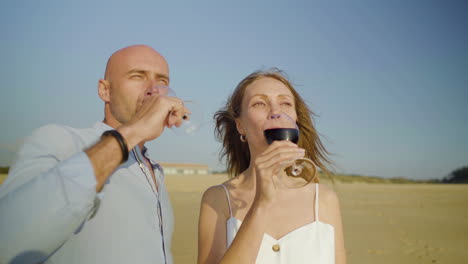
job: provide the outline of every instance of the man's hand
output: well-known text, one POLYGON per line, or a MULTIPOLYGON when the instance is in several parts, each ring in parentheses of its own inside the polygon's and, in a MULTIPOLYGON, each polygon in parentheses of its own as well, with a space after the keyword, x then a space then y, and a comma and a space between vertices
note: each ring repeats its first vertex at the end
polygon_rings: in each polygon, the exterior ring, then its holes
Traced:
POLYGON ((126 139, 130 150, 139 143, 153 140, 160 136, 166 127, 172 128, 174 126, 179 127, 182 123, 184 114, 188 112, 180 98, 158 95, 151 96, 145 96, 144 98, 138 106, 135 114, 131 120, 117 129, 124 137, 126 139))

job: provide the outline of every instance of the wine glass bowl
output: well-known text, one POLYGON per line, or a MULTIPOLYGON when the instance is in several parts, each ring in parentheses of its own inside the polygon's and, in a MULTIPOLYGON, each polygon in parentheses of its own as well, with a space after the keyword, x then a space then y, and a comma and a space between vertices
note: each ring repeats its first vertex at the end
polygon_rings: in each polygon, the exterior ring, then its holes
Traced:
POLYGON ((187 101, 183 101, 184 107, 186 110, 182 118, 183 120, 181 126, 174 130, 176 134, 180 132, 181 132, 186 135, 193 135, 200 128, 202 124, 203 112, 202 107, 194 101, 188 100, 187 101))
MULTIPOLYGON (((299 139, 299 129, 295 121, 291 117, 284 113, 278 113, 280 114, 275 114, 268 117, 264 124, 264 135, 268 144, 272 144, 275 140, 287 140, 297 144, 299 139)), ((281 183, 288 188, 299 188, 304 186, 313 181, 316 175, 316 167, 310 159, 304 158, 299 158, 294 160, 283 169, 286 175, 283 174, 277 175, 281 183)))
MULTIPOLYGON (((180 126, 172 129, 175 134, 192 135, 200 128, 202 123, 203 113, 201 106, 194 101, 190 100, 182 100, 184 108, 184 112, 182 116, 183 121, 180 126)), ((158 95, 172 97, 178 97, 175 92, 172 88, 166 85, 155 85, 146 91, 145 96, 153 96, 158 95)), ((169 115, 173 114, 171 112, 169 115)))
POLYGON ((280 140, 287 140, 297 144, 299 137, 299 130, 298 130, 294 128, 270 128, 272 129, 268 129, 264 130, 265 137, 269 145, 273 143, 273 141, 280 140))

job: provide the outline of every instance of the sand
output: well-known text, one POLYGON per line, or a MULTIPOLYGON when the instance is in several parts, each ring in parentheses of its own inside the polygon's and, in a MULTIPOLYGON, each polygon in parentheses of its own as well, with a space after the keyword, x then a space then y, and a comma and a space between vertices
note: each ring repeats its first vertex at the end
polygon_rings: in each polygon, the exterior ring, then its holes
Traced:
MULTIPOLYGON (((468 262, 468 185, 416 184, 390 184, 336 183, 333 187, 340 197, 341 203, 348 263, 355 264, 383 264, 390 263, 409 264, 430 263, 463 264, 468 262)), ((197 230, 199 205, 202 193, 208 187, 222 182, 226 179, 226 175, 187 176, 176 175, 168 175, 166 179, 172 202, 176 219, 172 250, 176 264, 196 263, 197 251, 197 230)), ((0 183, 5 176, 0 174, 0 183)))
MULTIPOLYGON (((390 263, 412 264, 421 263, 438 263, 456 264, 468 263, 468 185, 414 184, 343 184, 337 183, 333 186, 340 198, 341 202, 345 241, 348 263, 364 264, 377 263, 381 264, 390 263)), ((221 183, 226 179, 226 175, 212 175, 208 176, 167 176, 167 184, 175 212, 176 224, 172 247, 175 263, 196 263, 197 251, 197 225, 200 199, 203 192, 209 186, 221 183)))

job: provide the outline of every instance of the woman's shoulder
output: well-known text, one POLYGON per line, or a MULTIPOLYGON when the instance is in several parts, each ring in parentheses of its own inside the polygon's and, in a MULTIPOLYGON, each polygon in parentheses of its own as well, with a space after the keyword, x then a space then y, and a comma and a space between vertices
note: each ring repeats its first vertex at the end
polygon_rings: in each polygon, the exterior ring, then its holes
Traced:
POLYGON ((226 194, 224 189, 223 184, 218 184, 220 185, 215 185, 211 186, 205 190, 202 197, 202 201, 211 201, 219 199, 221 196, 225 196, 226 194))
POLYGON ((336 192, 333 188, 326 184, 318 184, 319 188, 319 198, 321 202, 326 204, 329 205, 337 205, 339 204, 339 200, 338 196, 336 192))
POLYGON ((205 190, 202 196, 201 202, 201 206, 206 208, 207 207, 211 208, 213 210, 226 216, 226 219, 230 217, 229 210, 228 197, 226 192, 223 186, 224 182, 222 186, 222 184, 216 185, 210 187, 205 190))
POLYGON ((220 197, 221 196, 225 196, 228 194, 225 192, 230 192, 236 189, 237 189, 236 180, 236 178, 232 178, 222 183, 211 186, 204 191, 203 197, 207 199, 216 199, 220 197))
POLYGON ((220 202, 218 201, 224 202, 227 198, 231 189, 235 188, 232 184, 233 179, 229 179, 223 183, 211 186, 205 190, 202 197, 202 201, 209 202, 220 202))
POLYGON ((320 207, 319 205, 320 217, 321 221, 328 223, 332 225, 336 228, 340 223, 341 216, 340 207, 339 196, 332 186, 324 184, 319 184, 319 201, 320 207))

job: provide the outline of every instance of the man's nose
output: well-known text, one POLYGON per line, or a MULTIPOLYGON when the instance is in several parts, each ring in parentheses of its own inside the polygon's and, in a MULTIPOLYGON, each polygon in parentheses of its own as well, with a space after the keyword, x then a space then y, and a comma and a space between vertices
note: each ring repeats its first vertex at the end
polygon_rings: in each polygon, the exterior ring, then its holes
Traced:
POLYGON ((146 94, 149 95, 168 95, 169 93, 169 87, 168 87, 164 85, 156 84, 157 85, 153 85, 148 89, 146 94))

